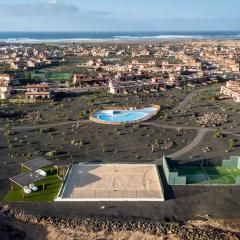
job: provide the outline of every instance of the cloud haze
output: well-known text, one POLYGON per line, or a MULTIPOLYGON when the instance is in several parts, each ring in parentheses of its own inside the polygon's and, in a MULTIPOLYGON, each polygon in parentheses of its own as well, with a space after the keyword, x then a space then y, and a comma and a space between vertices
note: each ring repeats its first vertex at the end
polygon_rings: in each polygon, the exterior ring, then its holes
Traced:
POLYGON ((10 0, 0 0, 0 31, 73 31, 146 31, 195 30, 240 30, 240 16, 239 18, 240 1, 236 0, 232 0, 230 5, 228 0, 203 0, 199 1, 195 0, 172 0, 168 1, 148 0, 66 0, 10 0))
POLYGON ((7 4, 0 4, 0 14, 3 15, 10 15, 10 16, 14 15, 18 15, 19 17, 20 18, 25 16, 23 15, 27 15, 32 17, 37 16, 35 17, 41 16, 58 15, 62 15, 66 14, 67 15, 72 14, 76 14, 79 10, 78 6, 73 4, 69 4, 63 1, 51 0, 47 2, 38 1, 40 2, 25 3, 7 4))

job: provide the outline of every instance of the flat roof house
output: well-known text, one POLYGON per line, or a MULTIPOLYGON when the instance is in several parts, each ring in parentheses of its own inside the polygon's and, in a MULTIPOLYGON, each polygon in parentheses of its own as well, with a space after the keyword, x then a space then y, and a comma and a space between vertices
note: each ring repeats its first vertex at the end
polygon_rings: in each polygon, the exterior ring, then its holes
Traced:
POLYGON ((52 98, 51 90, 49 85, 47 84, 30 84, 32 85, 27 85, 27 89, 25 94, 26 98, 31 100, 35 100, 40 99, 38 100, 48 99, 52 98))
POLYGON ((10 83, 14 80, 13 76, 9 74, 0 74, 0 81, 6 81, 10 83))
POLYGON ((81 86, 79 87, 86 86, 99 85, 107 84, 108 82, 108 77, 100 75, 96 77, 87 76, 87 75, 75 73, 73 77, 73 84, 76 86, 81 86))
POLYGON ((109 82, 109 92, 113 94, 123 94, 140 92, 145 91, 158 91, 166 88, 166 86, 165 82, 161 81, 156 78, 152 78, 152 79, 143 80, 127 81, 118 81, 114 80, 109 82))
POLYGON ((223 94, 225 96, 229 97, 233 99, 233 101, 238 102, 240 103, 240 82, 238 81, 231 81, 233 80, 226 82, 226 86, 221 86, 221 94, 223 94))
POLYGON ((0 99, 6 99, 10 98, 11 94, 13 80, 13 76, 8 74, 0 74, 0 99))
POLYGON ((3 100, 7 99, 11 97, 11 93, 12 87, 10 83, 8 81, 0 80, 0 99, 3 100))

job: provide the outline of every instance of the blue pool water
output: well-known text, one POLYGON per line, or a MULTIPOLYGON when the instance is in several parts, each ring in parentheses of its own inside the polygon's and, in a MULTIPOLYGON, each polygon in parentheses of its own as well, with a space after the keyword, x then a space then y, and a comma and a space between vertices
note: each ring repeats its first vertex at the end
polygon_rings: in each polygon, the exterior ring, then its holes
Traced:
POLYGON ((138 109, 132 110, 100 110, 96 112, 95 112, 93 116, 97 119, 108 122, 123 123, 132 122, 144 119, 145 118, 150 115, 151 115, 157 111, 157 109, 153 107, 149 107, 149 108, 138 109))

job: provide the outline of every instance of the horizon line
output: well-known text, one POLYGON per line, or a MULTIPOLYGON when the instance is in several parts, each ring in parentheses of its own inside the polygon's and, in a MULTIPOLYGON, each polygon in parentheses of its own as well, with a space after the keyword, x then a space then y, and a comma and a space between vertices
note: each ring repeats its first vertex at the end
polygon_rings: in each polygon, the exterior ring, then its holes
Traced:
POLYGON ((33 32, 44 33, 48 32, 61 33, 69 32, 69 33, 73 32, 84 33, 115 33, 113 32, 120 33, 155 33, 153 32, 160 33, 169 32, 167 33, 175 32, 173 33, 180 32, 196 32, 194 33, 203 32, 240 32, 240 28, 239 30, 118 30, 97 30, 99 31, 91 30, 57 30, 59 31, 53 30, 8 30, 0 30, 0 32, 9 33, 24 33, 33 32))

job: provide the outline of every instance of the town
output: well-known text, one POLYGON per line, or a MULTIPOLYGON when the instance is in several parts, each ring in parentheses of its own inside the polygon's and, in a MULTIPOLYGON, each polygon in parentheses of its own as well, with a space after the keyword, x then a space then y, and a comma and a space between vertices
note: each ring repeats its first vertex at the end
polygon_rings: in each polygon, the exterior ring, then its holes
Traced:
MULTIPOLYGON (((217 82, 225 82, 229 80, 233 81, 239 79, 240 71, 239 46, 239 42, 234 40, 224 41, 209 40, 207 41, 185 41, 139 44, 98 44, 97 46, 92 44, 48 45, 2 45, 0 49, 0 69, 2 73, 0 76, 1 85, 0 92, 1 99, 24 98, 32 100, 37 99, 48 99, 54 97, 54 91, 59 92, 74 92, 93 88, 106 90, 113 94, 162 91, 172 88, 194 87, 202 85, 210 85, 217 82)), ((237 86, 230 90, 234 92, 234 100, 239 101, 239 91, 237 86)), ((228 91, 221 90, 222 95, 231 96, 228 91)))
POLYGON ((239 215, 237 203, 240 180, 240 116, 240 40, 176 39, 177 40, 115 41, 104 42, 10 43, 0 42, 0 151, 1 161, 0 173, 1 177, 0 186, 3 203, 29 214, 39 215, 47 213, 52 216, 70 217, 87 216, 114 216, 116 212, 122 216, 141 217, 142 211, 147 218, 159 218, 165 221, 183 221, 189 218, 200 217, 206 219, 210 216, 224 218, 235 218, 239 215))

